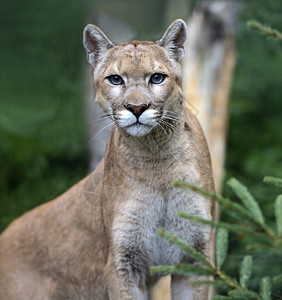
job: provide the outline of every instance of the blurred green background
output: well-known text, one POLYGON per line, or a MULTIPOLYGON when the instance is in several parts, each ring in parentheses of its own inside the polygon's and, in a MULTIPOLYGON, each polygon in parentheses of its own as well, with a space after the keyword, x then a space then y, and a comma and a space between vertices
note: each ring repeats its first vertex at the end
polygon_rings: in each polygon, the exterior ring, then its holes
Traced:
MULTIPOLYGON (((0 83, 0 231, 4 229, 12 220, 28 210, 55 197, 86 175, 89 171, 89 152, 87 143, 90 137, 86 119, 86 107, 85 74, 90 75, 82 42, 82 31, 86 24, 104 18, 118 18, 126 23, 132 30, 135 39, 157 39, 173 19, 180 18, 187 19, 198 1, 169 0, 143 1, 116 0, 94 1, 17 0, 2 2, 0 12, 0 56, 1 60, 0 83)), ((242 10, 237 32, 237 63, 231 96, 229 133, 227 144, 226 177, 236 177, 249 187, 251 191, 259 200, 267 217, 273 218, 273 200, 278 191, 274 188, 265 187, 261 182, 264 175, 282 176, 282 42, 265 36, 248 28, 245 23, 251 18, 282 31, 282 0, 249 0, 242 2, 242 10)), ((234 237, 231 246, 233 252, 240 247, 234 237)), ((226 189, 224 193, 229 195, 230 191, 226 189)), ((223 218, 228 218, 223 212, 223 218)))

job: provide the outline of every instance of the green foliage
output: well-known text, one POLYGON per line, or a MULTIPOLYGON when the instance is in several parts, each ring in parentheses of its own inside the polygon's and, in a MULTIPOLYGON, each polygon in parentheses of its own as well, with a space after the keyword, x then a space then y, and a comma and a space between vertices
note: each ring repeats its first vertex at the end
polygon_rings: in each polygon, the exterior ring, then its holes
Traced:
MULTIPOLYGON (((268 1, 256 0, 249 0, 244 2, 241 16, 241 22, 238 27, 237 38, 238 54, 230 106, 230 120, 227 157, 226 162, 227 177, 234 176, 239 179, 243 179, 256 200, 271 231, 278 230, 277 214, 282 210, 273 209, 273 201, 269 200, 276 198, 280 180, 275 177, 282 177, 282 154, 281 147, 282 141, 281 118, 281 100, 282 86, 279 82, 281 77, 281 67, 282 61, 281 40, 273 35, 261 31, 262 34, 258 34, 245 25, 247 20, 256 19, 270 29, 270 25, 281 33, 282 25, 282 2, 273 0, 268 1), (260 180, 266 173, 275 175, 264 180, 276 186, 269 190, 265 186, 260 184, 260 180)), ((268 274, 274 277, 281 269, 281 256, 276 249, 269 247, 272 240, 262 234, 257 227, 254 231, 256 236, 244 233, 230 234, 229 241, 229 253, 224 269, 233 276, 237 275, 238 267, 242 256, 251 253, 254 261, 253 268, 253 275, 249 282, 250 287, 258 289, 259 279, 268 274), (257 242, 262 238, 264 242, 257 242)), ((235 213, 222 207, 221 216, 221 221, 229 221, 231 217, 236 225, 242 223, 235 213)), ((272 286, 282 294, 281 287, 277 282, 272 286)), ((225 188, 224 194, 229 196, 230 192, 229 188, 225 188)), ((253 226, 251 221, 249 227, 253 226)), ((249 223, 244 219, 244 223, 249 223)))
MULTIPOLYGON (((272 207, 266 199, 273 198, 276 194, 276 189, 268 190, 259 182, 265 174, 271 174, 276 177, 282 177, 282 153, 281 148, 282 140, 281 119, 282 115, 281 104, 282 87, 281 83, 282 47, 281 40, 270 35, 262 36, 259 31, 255 31, 245 25, 248 20, 256 19, 266 26, 274 27, 277 31, 282 32, 282 2, 275 0, 264 1, 260 0, 242 1, 242 9, 236 33, 237 58, 230 103, 230 119, 227 145, 226 168, 226 178, 235 177, 244 182, 258 200, 261 208, 267 218, 274 218, 272 207)), ((238 253, 245 246, 231 237, 231 252, 238 253)), ((223 208, 221 219, 225 221, 228 217, 223 208)), ((224 195, 229 196, 229 188, 225 187, 224 195)), ((234 261, 234 272, 238 263, 234 261)))
POLYGON ((269 277, 265 277, 263 278, 262 278, 260 286, 260 295, 262 300, 271 300, 271 284, 270 279, 269 277))
POLYGON ((218 295, 216 296, 215 296, 211 299, 216 300, 231 300, 238 299, 236 297, 232 296, 222 296, 218 295))
POLYGON ((279 237, 282 237, 282 195, 279 195, 276 200, 275 205, 276 225, 277 223, 277 233, 279 237))
POLYGON ((211 226, 219 228, 225 228, 232 231, 239 231, 255 235, 260 233, 262 231, 266 233, 270 238, 274 238, 275 236, 271 228, 264 222, 264 218, 260 209, 257 203, 248 191, 239 181, 233 179, 229 181, 229 182, 236 194, 237 194, 244 204, 244 206, 232 201, 229 199, 216 194, 212 192, 206 191, 199 187, 193 184, 188 183, 180 180, 176 180, 174 185, 177 187, 184 187, 189 188, 196 192, 200 193, 202 195, 210 198, 218 202, 224 208, 232 211, 245 220, 249 222, 241 222, 240 225, 223 222, 216 223, 196 216, 192 216, 181 212, 179 215, 211 226))
POLYGON ((246 187, 242 185, 239 181, 234 178, 232 178, 232 179, 228 181, 228 185, 232 188, 235 193, 242 202, 245 207, 256 221, 261 224, 264 224, 264 219, 261 211, 257 203, 246 187))
POLYGON ((264 274, 261 278, 259 273, 253 272, 254 264, 252 255, 248 254, 244 256, 241 262, 240 268, 236 275, 228 274, 225 268, 225 262, 228 257, 228 230, 236 232, 241 232, 252 237, 249 241, 246 251, 259 248, 264 250, 267 255, 267 260, 270 262, 278 257, 278 261, 282 261, 282 238, 280 234, 281 210, 281 196, 278 197, 273 207, 277 216, 276 221, 277 232, 274 231, 268 223, 257 201, 250 193, 246 187, 236 179, 231 179, 228 184, 240 199, 244 206, 236 205, 234 201, 207 191, 201 188, 183 181, 176 180, 175 185, 183 188, 188 188, 200 194, 213 199, 223 206, 231 207, 235 210, 236 220, 240 220, 240 225, 232 223, 232 219, 228 222, 215 222, 196 216, 182 212, 177 213, 179 217, 185 218, 191 221, 218 228, 216 239, 216 249, 215 253, 216 263, 208 261, 206 257, 188 244, 162 229, 159 230, 159 234, 170 242, 183 250, 191 257, 197 261, 196 265, 185 263, 169 266, 156 266, 151 268, 151 273, 162 272, 169 274, 179 274, 186 275, 191 274, 200 275, 199 280, 193 283, 195 285, 215 285, 218 289, 218 294, 212 300, 236 299, 247 300, 255 299, 262 300, 280 299, 281 297, 279 285, 282 281, 282 269, 278 269, 279 274, 266 274, 271 270, 264 270, 264 274), (212 275, 214 280, 201 279, 201 275, 212 275), (253 277, 257 283, 254 287, 249 283, 253 277))
POLYGON ((186 243, 182 240, 165 231, 166 230, 162 228, 158 230, 159 235, 165 238, 171 243, 178 246, 179 247, 185 251, 191 257, 198 261, 199 261, 205 265, 210 268, 212 265, 203 254, 202 254, 188 244, 186 243))
POLYGON ((252 228, 247 228, 249 227, 244 226, 244 224, 236 225, 238 224, 232 224, 225 222, 219 222, 219 223, 205 219, 204 218, 189 214, 183 212, 179 212, 177 215, 184 218, 201 223, 201 224, 208 225, 215 228, 219 228, 226 229, 230 231, 239 232, 243 232, 251 234, 255 234, 252 228))
POLYGON ((177 264, 173 266, 163 266, 151 267, 151 272, 154 273, 172 274, 183 275, 191 274, 204 275, 212 275, 213 272, 212 271, 208 269, 197 265, 185 264, 177 264))
POLYGON ((269 176, 264 178, 264 182, 275 185, 279 187, 282 187, 282 180, 280 178, 272 177, 269 176))
POLYGON ((250 277, 251 277, 252 271, 253 260, 251 256, 247 255, 249 256, 245 256, 242 262, 240 269, 240 282, 241 286, 246 287, 246 284, 250 277))
POLYGON ((87 134, 85 118, 85 103, 81 89, 82 62, 85 56, 82 44, 82 32, 85 21, 85 4, 72 0, 67 3, 53 0, 47 1, 31 0, 27 2, 22 0, 16 1, 5 1, 1 3, 0 22, 0 47, 1 59, 0 82, 1 99, 0 104, 0 206, 0 231, 6 227, 13 219, 36 206, 57 196, 84 176, 87 171, 87 134))
POLYGON ((226 258, 228 249, 228 232, 227 230, 223 228, 219 228, 217 233, 216 244, 216 266, 220 269, 222 266, 226 258))
POLYGON ((253 20, 251 20, 247 22, 247 25, 252 28, 257 29, 264 33, 268 35, 273 36, 277 38, 282 39, 282 33, 281 33, 277 30, 273 29, 269 26, 266 26, 257 21, 253 20))
POLYGON ((236 202, 233 202, 227 198, 223 197, 212 192, 206 191, 199 187, 193 184, 180 180, 176 180, 174 183, 175 188, 176 187, 184 187, 189 188, 194 191, 204 196, 211 198, 211 199, 216 201, 220 204, 225 208, 229 210, 231 209, 240 213, 246 217, 251 218, 251 216, 247 210, 236 202))

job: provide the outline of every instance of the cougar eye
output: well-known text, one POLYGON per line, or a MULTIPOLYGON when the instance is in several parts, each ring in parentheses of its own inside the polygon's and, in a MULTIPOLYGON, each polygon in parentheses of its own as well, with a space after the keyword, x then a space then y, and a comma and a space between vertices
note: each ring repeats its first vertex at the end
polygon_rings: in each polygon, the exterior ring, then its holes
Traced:
POLYGON ((154 84, 159 84, 163 82, 167 76, 167 75, 160 73, 156 73, 152 75, 150 79, 150 82, 154 84))
POLYGON ((111 75, 107 77, 108 81, 112 84, 115 85, 119 85, 123 84, 123 80, 121 76, 117 75, 111 75))

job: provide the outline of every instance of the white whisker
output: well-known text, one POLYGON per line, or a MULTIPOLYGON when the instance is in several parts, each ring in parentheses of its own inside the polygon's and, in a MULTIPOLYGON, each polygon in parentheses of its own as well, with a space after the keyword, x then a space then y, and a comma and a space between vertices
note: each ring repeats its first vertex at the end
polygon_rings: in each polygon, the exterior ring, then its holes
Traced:
POLYGON ((172 129, 173 129, 175 128, 176 127, 171 124, 167 122, 163 119, 161 119, 161 123, 171 128, 172 129))
POLYGON ((162 122, 161 121, 163 120, 160 120, 159 119, 158 124, 165 133, 165 134, 169 134, 168 133, 165 129, 161 124, 162 122))
POLYGON ((104 126, 110 123, 113 123, 113 121, 107 118, 108 119, 105 119, 98 121, 94 124, 97 129, 98 129, 102 126, 104 126))
POLYGON ((169 116, 166 115, 162 118, 164 119, 173 120, 171 121, 179 122, 179 120, 169 116))
POLYGON ((175 113, 176 112, 166 110, 164 114, 167 115, 174 116, 175 117, 179 117, 179 114, 175 113))
POLYGON ((116 126, 116 124, 112 124, 114 123, 112 122, 109 124, 108 124, 98 131, 99 132, 95 134, 94 137, 93 137, 86 143, 88 144, 92 142, 97 136, 107 129, 113 125, 116 126))

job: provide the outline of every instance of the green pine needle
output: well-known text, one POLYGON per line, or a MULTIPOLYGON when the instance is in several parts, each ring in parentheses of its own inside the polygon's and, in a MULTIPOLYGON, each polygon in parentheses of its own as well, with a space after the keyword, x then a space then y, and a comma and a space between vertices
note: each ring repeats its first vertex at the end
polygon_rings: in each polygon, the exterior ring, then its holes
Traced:
POLYGON ((276 200, 275 205, 275 213, 276 219, 277 233, 279 237, 282 237, 282 195, 279 195, 276 200))
POLYGON ((273 246, 271 244, 267 243, 268 244, 258 243, 251 243, 246 246, 247 250, 255 251, 253 250, 259 251, 257 250, 262 251, 266 251, 273 250, 273 246))
POLYGON ((228 181, 228 185, 232 188, 235 193, 242 202, 245 207, 249 210, 250 214, 252 214, 253 218, 260 224, 264 224, 264 218, 262 214, 261 210, 257 202, 256 201, 245 186, 236 179, 234 178, 233 178, 228 181))
POLYGON ((260 296, 257 293, 250 290, 244 289, 235 289, 229 292, 229 296, 232 296, 236 298, 234 299, 247 300, 261 300, 260 296))
POLYGON ((212 271, 199 265, 184 263, 180 263, 182 264, 178 264, 170 266, 151 266, 150 270, 152 274, 159 273, 171 274, 184 275, 196 274, 197 275, 212 275, 212 271))
MULTIPOLYGON (((195 273, 199 275, 213 275, 215 280, 206 279, 193 282, 193 285, 211 285, 218 286, 228 291, 228 296, 217 295, 212 298, 214 300, 227 300, 231 299, 244 300, 271 300, 271 282, 268 276, 261 280, 259 292, 252 291, 247 288, 247 284, 252 274, 252 269, 253 261, 251 256, 245 256, 240 267, 239 274, 239 282, 233 277, 231 277, 221 270, 227 255, 228 241, 228 230, 238 232, 244 232, 253 236, 255 234, 260 237, 259 243, 252 246, 261 249, 268 249, 271 237, 271 246, 272 254, 275 248, 279 251, 282 239, 282 195, 278 196, 275 205, 275 210, 277 226, 277 234, 265 223, 263 214, 258 204, 245 186, 235 179, 230 179, 229 184, 243 204, 238 204, 221 196, 190 183, 180 180, 175 181, 174 186, 188 188, 195 192, 218 202, 223 207, 236 213, 243 223, 247 219, 246 224, 240 225, 223 222, 215 222, 195 215, 179 212, 178 216, 185 218, 191 221, 210 226, 219 229, 216 238, 216 267, 194 248, 188 245, 183 241, 166 232, 162 228, 159 232, 162 236, 168 239, 172 243, 178 246, 188 253, 193 258, 204 265, 195 265, 197 269, 195 273)), ((168 269, 162 269, 169 273, 184 274, 185 267, 183 266, 160 266, 168 269)), ((270 177, 266 177, 264 181, 279 185, 282 183, 282 179, 270 177)), ((282 282, 282 274, 273 278, 273 283, 282 282)), ((187 274, 193 273, 192 266, 187 268, 187 274)))
POLYGON ((278 275, 273 278, 273 282, 276 283, 281 282, 282 284, 282 274, 278 275))
POLYGON ((225 260, 227 255, 228 245, 228 232, 226 229, 222 228, 220 228, 217 233, 216 240, 216 266, 220 268, 221 268, 225 260))
POLYGON ((269 277, 265 277, 263 278, 262 278, 260 286, 260 295, 262 300, 271 300, 271 284, 270 279, 269 277))
POLYGON ((282 187, 282 179, 280 178, 268 176, 266 177, 264 177, 264 182, 270 184, 275 185, 279 187, 282 187))
POLYGON ((235 225, 230 223, 222 222, 216 222, 205 219, 201 217, 189 214, 182 212, 178 212, 178 216, 191 220, 195 222, 198 222, 205 225, 208 225, 215 228, 221 228, 238 233, 236 232, 242 232, 250 234, 255 234, 254 230, 252 228, 239 225, 235 225))
POLYGON ((182 240, 167 232, 164 228, 160 228, 158 231, 158 232, 161 236, 165 238, 171 243, 179 247, 197 261, 202 263, 206 266, 211 270, 215 269, 211 262, 202 254, 182 240))
POLYGON ((206 285, 211 285, 216 287, 219 288, 225 289, 229 287, 229 285, 225 282, 222 280, 216 279, 218 280, 199 280, 191 282, 192 287, 193 286, 206 285))
POLYGON ((252 272, 252 266, 253 260, 251 256, 245 256, 241 265, 240 270, 240 283, 245 289, 247 282, 251 276, 252 272))
POLYGON ((254 29, 257 29, 266 34, 277 38, 282 39, 282 33, 281 33, 277 30, 270 28, 272 27, 266 26, 254 20, 251 20, 247 22, 247 24, 248 26, 254 29))
POLYGON ((204 189, 194 184, 186 182, 183 180, 175 180, 174 182, 174 186, 177 187, 188 188, 206 197, 216 201, 226 209, 236 211, 242 215, 243 217, 247 217, 248 219, 252 220, 252 215, 242 206, 228 199, 216 194, 217 193, 207 191, 204 189))
POLYGON ((214 300, 232 300, 237 299, 238 300, 238 298, 237 297, 229 296, 222 296, 218 295, 216 296, 215 296, 211 299, 214 300))

